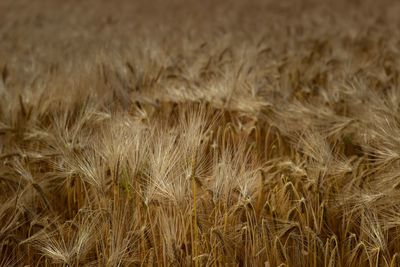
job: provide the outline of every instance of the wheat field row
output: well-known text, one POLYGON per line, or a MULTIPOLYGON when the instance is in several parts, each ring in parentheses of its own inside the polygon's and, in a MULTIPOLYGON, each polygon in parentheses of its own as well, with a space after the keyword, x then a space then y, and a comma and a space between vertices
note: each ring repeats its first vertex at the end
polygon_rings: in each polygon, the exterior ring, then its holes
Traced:
POLYGON ((400 74, 399 4, 395 1, 227 1, 125 1, 49 1, 3 0, 0 7, 0 266, 355 266, 400 266, 400 74))

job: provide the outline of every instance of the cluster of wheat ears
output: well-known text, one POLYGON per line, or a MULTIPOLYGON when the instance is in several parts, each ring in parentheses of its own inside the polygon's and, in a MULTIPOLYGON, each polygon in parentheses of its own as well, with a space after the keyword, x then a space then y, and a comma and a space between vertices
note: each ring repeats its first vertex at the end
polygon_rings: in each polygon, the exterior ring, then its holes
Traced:
POLYGON ((117 1, 17 1, 0 2, 0 235, 0 266, 346 266, 400 266, 400 61, 399 4, 388 1, 380 5, 371 1, 320 2, 311 0, 287 2, 255 1, 117 1))

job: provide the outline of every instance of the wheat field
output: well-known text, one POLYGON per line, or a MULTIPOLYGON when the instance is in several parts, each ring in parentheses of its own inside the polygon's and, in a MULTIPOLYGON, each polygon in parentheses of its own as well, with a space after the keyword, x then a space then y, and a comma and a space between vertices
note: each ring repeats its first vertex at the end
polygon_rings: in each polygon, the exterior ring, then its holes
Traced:
POLYGON ((316 0, 272 1, 119 0, 115 1, 75 0, 1 0, 0 8, 0 266, 310 266, 369 266, 400 266, 400 27, 400 1, 320 1, 316 0))

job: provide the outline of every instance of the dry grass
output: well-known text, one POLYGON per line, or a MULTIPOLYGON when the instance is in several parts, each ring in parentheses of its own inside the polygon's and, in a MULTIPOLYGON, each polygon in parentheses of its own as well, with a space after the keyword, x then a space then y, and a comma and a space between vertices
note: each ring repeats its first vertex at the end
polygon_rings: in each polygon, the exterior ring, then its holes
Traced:
POLYGON ((0 266, 400 266, 400 236, 400 62, 399 3, 364 1, 321 2, 316 0, 286 2, 274 1, 123 1, 19 1, 3 0, 0 6, 0 266))

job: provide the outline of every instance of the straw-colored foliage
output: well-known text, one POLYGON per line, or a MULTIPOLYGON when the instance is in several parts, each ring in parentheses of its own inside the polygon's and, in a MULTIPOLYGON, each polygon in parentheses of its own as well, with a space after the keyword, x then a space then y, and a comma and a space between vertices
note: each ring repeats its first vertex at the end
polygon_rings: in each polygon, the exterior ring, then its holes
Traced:
POLYGON ((400 51, 400 5, 395 1, 160 1, 50 1, 1 0, 0 9, 0 266, 399 266, 400 262, 400 51))

